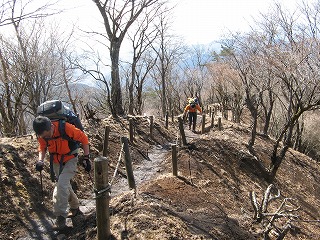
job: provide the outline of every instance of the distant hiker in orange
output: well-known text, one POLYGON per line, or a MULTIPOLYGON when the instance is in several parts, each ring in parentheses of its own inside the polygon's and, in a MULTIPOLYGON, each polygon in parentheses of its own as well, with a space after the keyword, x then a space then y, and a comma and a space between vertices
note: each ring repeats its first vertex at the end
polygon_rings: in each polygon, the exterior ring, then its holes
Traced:
POLYGON ((82 164, 88 173, 91 169, 91 164, 89 158, 89 144, 87 135, 82 131, 66 121, 64 124, 64 130, 60 127, 61 122, 51 120, 47 117, 43 116, 37 116, 33 122, 33 128, 38 137, 39 149, 39 158, 36 164, 36 170, 42 172, 47 149, 50 154, 50 171, 52 179, 56 184, 53 193, 53 212, 56 217, 56 220, 52 230, 59 231, 66 228, 66 217, 74 217, 82 213, 79 208, 79 201, 72 188, 70 181, 76 173, 78 160, 78 144, 76 147, 72 147, 70 143, 71 139, 82 144, 83 151, 82 164), (68 209, 70 205, 70 212, 68 215, 68 209), (65 134, 70 138, 66 139, 65 134))
POLYGON ((192 131, 195 132, 197 117, 197 109, 201 114, 202 112, 202 111, 198 103, 198 99, 196 98, 189 98, 188 103, 189 104, 185 107, 183 115, 186 116, 187 112, 188 112, 189 127, 189 131, 191 128, 191 124, 192 126, 192 131))

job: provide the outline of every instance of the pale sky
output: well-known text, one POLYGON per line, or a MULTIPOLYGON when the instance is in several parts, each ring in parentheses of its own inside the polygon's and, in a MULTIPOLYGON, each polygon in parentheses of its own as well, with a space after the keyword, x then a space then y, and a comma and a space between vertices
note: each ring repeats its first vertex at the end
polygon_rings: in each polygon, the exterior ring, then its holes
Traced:
MULTIPOLYGON (((252 17, 257 16, 261 12, 266 13, 273 1, 274 0, 169 0, 170 3, 176 6, 174 10, 173 21, 173 29, 175 34, 183 37, 187 44, 206 44, 218 40, 223 34, 228 32, 228 30, 235 31, 245 31, 249 29, 249 25, 252 21, 252 17)), ((82 27, 83 30, 85 26, 92 26, 92 22, 103 21, 94 3, 90 0, 63 0, 64 4, 71 4, 68 6, 77 6, 77 8, 72 10, 67 13, 68 19, 71 21, 77 21, 82 27)), ((295 5, 296 0, 280 0, 281 4, 289 8, 295 5)))
MULTIPOLYGON (((252 17, 259 15, 259 12, 266 13, 273 1, 274 0, 173 0, 177 2, 177 6, 174 11, 176 15, 174 24, 177 34, 184 36, 185 41, 189 44, 206 44, 219 39, 223 34, 228 32, 228 30, 235 31, 245 31, 249 30, 249 25, 252 21, 252 17)), ((294 5, 295 0, 281 0, 281 3, 288 7, 294 5)))

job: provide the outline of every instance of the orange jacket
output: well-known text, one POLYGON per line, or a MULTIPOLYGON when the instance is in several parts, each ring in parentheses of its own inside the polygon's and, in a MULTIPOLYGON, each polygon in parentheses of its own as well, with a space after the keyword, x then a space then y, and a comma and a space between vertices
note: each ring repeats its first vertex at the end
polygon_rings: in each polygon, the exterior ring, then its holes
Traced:
MULTIPOLYGON (((46 151, 46 147, 48 149, 49 153, 54 153, 53 155, 54 157, 53 162, 58 164, 63 154, 67 154, 71 151, 68 144, 68 140, 64 139, 60 137, 59 126, 59 122, 57 121, 51 121, 54 126, 54 130, 52 138, 59 137, 55 139, 51 139, 47 141, 46 140, 42 138, 38 138, 39 146, 38 150, 41 151, 46 151)), ((87 144, 89 143, 88 138, 85 133, 71 124, 66 122, 65 125, 65 133, 71 138, 82 143, 83 144, 87 144)), ((72 158, 74 158, 74 155, 65 155, 63 161, 64 162, 66 162, 72 158)))
POLYGON ((193 108, 189 105, 191 104, 189 104, 185 107, 184 112, 190 111, 188 112, 196 112, 198 110, 201 114, 202 112, 202 111, 199 105, 200 104, 195 104, 196 106, 197 107, 193 108))

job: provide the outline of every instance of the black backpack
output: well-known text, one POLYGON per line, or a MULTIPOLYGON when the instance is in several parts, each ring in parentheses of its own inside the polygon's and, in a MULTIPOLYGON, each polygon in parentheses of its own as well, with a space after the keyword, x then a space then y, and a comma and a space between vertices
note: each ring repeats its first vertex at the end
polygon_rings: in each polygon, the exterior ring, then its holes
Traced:
MULTIPOLYGON (((58 128, 59 131, 62 138, 68 140, 68 143, 70 151, 67 155, 72 155, 72 152, 79 148, 79 142, 78 142, 74 140, 66 134, 65 129, 65 123, 67 122, 73 125, 82 131, 84 130, 84 129, 80 120, 79 116, 78 116, 66 106, 59 100, 51 100, 43 103, 37 108, 37 114, 39 115, 48 117, 51 121, 59 121, 58 128)), ((53 174, 52 166, 53 156, 54 155, 50 154, 50 168, 52 176, 51 175, 52 181, 54 177, 53 174)), ((48 139, 44 140, 48 141, 48 139)), ((61 163, 59 164, 62 164, 62 160, 61 163)))

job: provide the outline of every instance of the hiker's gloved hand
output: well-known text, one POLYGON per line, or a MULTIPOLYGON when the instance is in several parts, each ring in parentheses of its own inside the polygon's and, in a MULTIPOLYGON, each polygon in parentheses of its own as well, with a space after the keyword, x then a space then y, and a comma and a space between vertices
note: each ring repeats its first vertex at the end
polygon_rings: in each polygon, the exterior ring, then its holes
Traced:
POLYGON ((35 166, 36 170, 39 171, 39 172, 43 170, 44 166, 44 162, 42 161, 38 161, 35 166))
POLYGON ((89 157, 89 155, 84 155, 81 160, 81 163, 85 170, 85 171, 90 172, 91 168, 91 163, 89 157))

